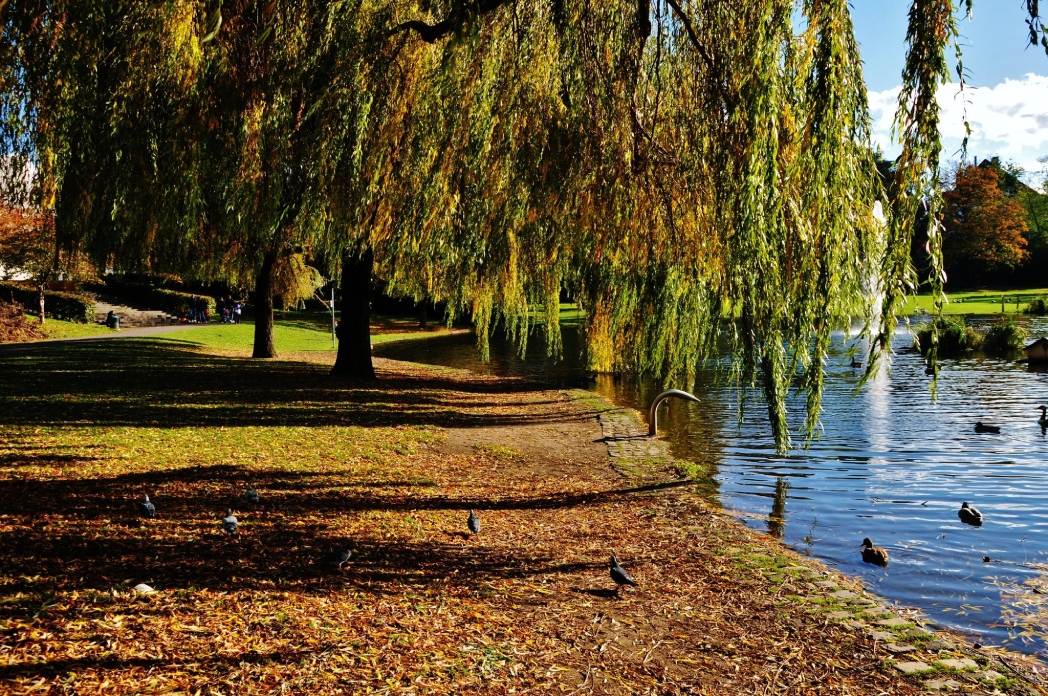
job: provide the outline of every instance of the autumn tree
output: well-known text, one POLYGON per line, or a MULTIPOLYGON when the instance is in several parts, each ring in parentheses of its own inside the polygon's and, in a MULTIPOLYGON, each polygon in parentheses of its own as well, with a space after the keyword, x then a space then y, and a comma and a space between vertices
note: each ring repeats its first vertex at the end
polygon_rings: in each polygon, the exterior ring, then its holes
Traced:
POLYGON ((1027 229, 1024 206, 1001 191, 998 168, 989 166, 962 166, 957 169, 952 186, 944 195, 945 206, 944 217, 945 234, 943 242, 946 268, 955 283, 961 286, 979 282, 995 271, 1002 269, 1011 269, 1021 264, 1028 254, 1027 229))

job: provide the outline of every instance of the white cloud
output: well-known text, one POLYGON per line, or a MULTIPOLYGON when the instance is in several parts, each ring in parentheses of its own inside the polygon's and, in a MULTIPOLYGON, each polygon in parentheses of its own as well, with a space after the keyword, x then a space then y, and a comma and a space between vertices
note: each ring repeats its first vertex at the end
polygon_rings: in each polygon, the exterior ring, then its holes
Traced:
MULTIPOLYGON (((957 84, 941 85, 937 94, 940 110, 940 132, 943 144, 943 160, 956 160, 965 134, 964 123, 966 118, 971 129, 968 146, 968 157, 988 158, 996 155, 1005 161, 1014 161, 1031 173, 1044 167, 1036 159, 1048 154, 1048 77, 1031 73, 1020 80, 1009 79, 993 87, 967 87, 961 92, 957 84)), ((901 88, 869 93, 875 141, 892 158, 899 153, 900 147, 891 140, 891 129, 901 88)))

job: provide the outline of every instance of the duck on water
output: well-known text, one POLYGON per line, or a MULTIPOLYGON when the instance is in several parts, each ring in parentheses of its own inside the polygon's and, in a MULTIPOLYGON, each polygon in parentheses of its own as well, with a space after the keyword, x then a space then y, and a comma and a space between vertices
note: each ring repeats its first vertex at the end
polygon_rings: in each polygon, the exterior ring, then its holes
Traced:
POLYGON ((958 514, 959 519, 964 523, 976 526, 980 526, 984 520, 983 514, 977 509, 973 507, 970 507, 968 502, 963 502, 958 514))
POLYGON ((867 563, 873 564, 882 567, 887 567, 889 560, 888 552, 883 548, 874 546, 871 538, 864 538, 862 545, 862 560, 867 563))
POLYGON ((976 423, 974 429, 976 433, 987 433, 1000 434, 1001 430, 1000 426, 996 426, 985 424, 980 421, 976 423))

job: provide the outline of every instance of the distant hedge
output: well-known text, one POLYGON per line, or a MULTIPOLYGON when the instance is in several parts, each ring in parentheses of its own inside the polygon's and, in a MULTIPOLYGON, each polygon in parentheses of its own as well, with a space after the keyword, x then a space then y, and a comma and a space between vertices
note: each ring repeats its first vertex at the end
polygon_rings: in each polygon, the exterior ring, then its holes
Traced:
MULTIPOLYGON (((95 319, 95 303, 91 298, 71 293, 51 291, 45 291, 45 312, 49 317, 81 323, 93 323, 95 319)), ((0 299, 6 300, 12 297, 31 313, 35 313, 39 305, 39 290, 34 287, 12 282, 0 282, 0 299)))
POLYGON ((184 307, 188 307, 189 300, 194 297, 206 299, 209 311, 213 315, 216 311, 216 302, 214 298, 206 295, 199 295, 161 288, 146 284, 122 282, 111 278, 106 278, 106 287, 108 291, 119 297, 146 305, 152 309, 157 309, 177 316, 184 307))

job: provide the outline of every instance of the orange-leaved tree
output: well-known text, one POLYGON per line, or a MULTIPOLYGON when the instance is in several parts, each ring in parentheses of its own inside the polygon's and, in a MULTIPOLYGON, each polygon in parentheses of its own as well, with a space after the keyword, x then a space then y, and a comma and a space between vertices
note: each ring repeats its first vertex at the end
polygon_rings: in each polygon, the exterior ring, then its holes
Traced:
POLYGON ((1028 230, 1023 206, 1002 191, 999 184, 998 171, 994 167, 960 166, 956 172, 952 188, 944 193, 945 211, 944 221, 945 231, 943 248, 945 267, 957 285, 973 284, 986 280, 987 276, 1002 269, 1013 269, 1028 256, 1026 234, 1028 230))

